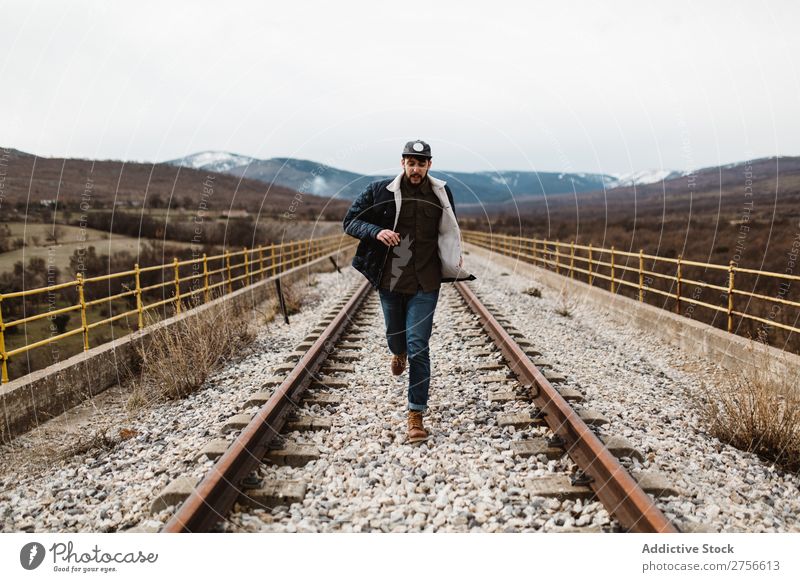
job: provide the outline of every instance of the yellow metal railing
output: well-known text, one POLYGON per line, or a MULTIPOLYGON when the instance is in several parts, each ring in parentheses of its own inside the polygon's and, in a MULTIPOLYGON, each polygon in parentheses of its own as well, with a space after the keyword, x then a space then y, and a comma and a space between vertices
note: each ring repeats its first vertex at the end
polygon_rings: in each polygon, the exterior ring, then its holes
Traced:
POLYGON ((568 243, 477 231, 462 231, 464 241, 553 270, 557 273, 574 279, 576 274, 584 274, 591 286, 598 279, 608 281, 611 293, 617 293, 623 286, 635 290, 639 301, 643 301, 646 294, 651 292, 675 300, 675 312, 680 313, 683 304, 700 306, 725 315, 727 319, 727 331, 734 332, 734 317, 738 317, 778 328, 790 332, 800 332, 800 328, 744 312, 736 309, 735 297, 739 296, 779 305, 800 308, 800 302, 789 300, 781 296, 771 296, 736 288, 737 274, 757 277, 760 282, 800 281, 800 275, 740 268, 732 261, 727 265, 686 260, 681 257, 671 258, 648 254, 641 250, 637 253, 605 248, 568 243), (684 276, 685 269, 694 267, 717 272, 724 278, 724 284, 716 284, 684 276), (718 292, 722 302, 717 305, 701 300, 696 296, 687 296, 684 289, 686 285, 718 292), (665 281, 669 289, 658 289, 652 285, 655 280, 665 281), (666 267, 671 273, 657 272, 656 267, 666 267))
POLYGON ((2 363, 2 383, 9 382, 8 361, 12 357, 75 335, 82 334, 84 352, 90 348, 90 331, 135 314, 137 330, 144 326, 144 313, 162 306, 172 305, 176 313, 180 313, 185 303, 200 295, 204 303, 213 298, 215 290, 218 295, 233 292, 235 284, 241 287, 250 285, 267 277, 274 277, 287 270, 341 250, 346 250, 355 245, 350 238, 343 234, 269 245, 211 256, 205 254, 201 257, 180 261, 175 257, 171 263, 145 267, 135 264, 132 270, 85 278, 79 272, 74 280, 44 287, 8 293, 0 293, 0 359, 2 363), (80 311, 80 327, 8 350, 5 343, 6 330, 46 318, 76 311, 80 311), (68 292, 77 297, 77 303, 8 321, 3 318, 3 301, 41 296, 68 292), (87 300, 86 287, 104 282, 110 287, 113 280, 125 291, 87 300), (135 308, 111 315, 110 302, 132 297, 135 308), (109 304, 109 316, 90 323, 87 309, 104 304, 109 304), (161 271, 160 282, 142 286, 142 277, 161 271), (147 303, 146 299, 159 290, 163 299, 147 303))

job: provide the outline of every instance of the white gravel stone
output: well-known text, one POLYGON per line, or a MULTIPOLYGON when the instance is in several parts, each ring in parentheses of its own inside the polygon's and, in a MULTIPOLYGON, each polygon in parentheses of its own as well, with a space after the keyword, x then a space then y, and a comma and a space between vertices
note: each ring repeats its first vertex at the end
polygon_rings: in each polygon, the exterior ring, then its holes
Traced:
MULTIPOLYGON (((451 284, 442 286, 431 344, 432 376, 429 409, 424 420, 432 438, 416 448, 405 445, 407 372, 398 378, 391 377, 380 304, 373 293, 367 300, 376 314, 365 319, 367 340, 352 374, 338 375, 350 383, 349 388, 330 390, 343 399, 338 407, 313 407, 311 413, 333 419, 332 430, 285 435, 290 441, 317 445, 321 458, 302 467, 263 466, 260 473, 267 479, 300 480, 308 486, 303 502, 250 513, 235 512, 218 529, 226 531, 547 531, 568 526, 598 525, 614 531, 616 524, 597 501, 576 502, 532 497, 524 485, 528 479, 570 469, 570 460, 514 459, 509 441, 545 435, 544 428, 498 428, 496 415, 531 411, 531 404, 520 400, 492 405, 487 396, 498 387, 480 383, 477 366, 497 360, 497 356, 475 357, 462 331, 474 323, 451 284)), ((510 269, 467 256, 467 268, 479 276, 472 289, 503 309, 503 313, 567 379, 567 385, 583 391, 588 405, 610 419, 600 434, 625 436, 645 455, 645 461, 630 466, 663 472, 682 493, 657 503, 680 524, 701 523, 716 531, 799 531, 798 476, 785 474, 706 435, 690 403, 691 392, 700 381, 713 382, 721 372, 712 363, 689 357, 680 350, 630 328, 607 313, 577 304, 570 319, 558 315, 559 292, 524 276, 502 277, 510 269), (520 292, 534 284, 543 290, 541 299, 520 292)), ((362 277, 350 269, 316 276, 303 310, 286 327, 279 318, 266 327, 248 353, 210 378, 202 390, 188 398, 129 416, 123 410, 124 395, 108 398, 101 414, 71 428, 75 434, 100 426, 126 427, 135 433, 109 451, 92 450, 58 462, 30 454, 62 434, 42 428, 0 448, 0 522, 4 531, 121 531, 140 524, 161 525, 172 515, 170 509, 152 517, 147 513, 154 495, 179 474, 200 478, 213 463, 195 463, 196 454, 218 431, 317 323, 362 277)))
POLYGON ((171 480, 183 474, 200 478, 213 463, 197 464, 194 459, 205 443, 217 435, 225 420, 237 412, 248 396, 256 392, 275 366, 281 364, 326 313, 362 277, 350 267, 341 272, 315 274, 307 281, 295 283, 304 298, 301 312, 291 316, 287 327, 280 316, 262 327, 254 343, 235 361, 211 376, 201 389, 186 399, 157 406, 132 415, 124 410, 128 394, 124 389, 110 389, 64 417, 60 417, 0 447, 0 530, 7 532, 22 531, 49 532, 97 531, 105 532, 126 530, 142 523, 165 523, 171 514, 168 510, 151 518, 149 511, 151 501, 171 480), (62 458, 63 449, 100 429, 110 430, 109 435, 114 437, 121 428, 132 431, 133 436, 108 450, 92 449, 84 453, 62 458))
MULTIPOLYGON (((541 528, 545 517, 562 509, 561 502, 533 507, 525 485, 532 471, 565 471, 569 462, 552 461, 549 466, 535 459, 515 459, 508 443, 511 437, 527 438, 544 433, 539 427, 517 432, 499 428, 494 420, 499 411, 512 412, 532 409, 530 403, 515 401, 503 404, 488 403, 489 386, 480 382, 477 367, 489 359, 473 356, 462 333, 467 325, 475 324, 452 285, 442 285, 431 343, 432 376, 429 409, 424 421, 431 434, 429 441, 415 448, 405 443, 408 370, 397 379, 390 374, 383 319, 378 299, 374 294, 367 299, 376 314, 369 318, 369 339, 362 350, 363 357, 353 363, 356 373, 340 375, 350 383, 350 388, 333 390, 342 397, 342 404, 334 411, 322 411, 333 418, 333 430, 313 434, 300 433, 287 436, 297 442, 317 442, 327 470, 320 470, 322 461, 297 468, 269 466, 261 468, 264 479, 299 479, 307 484, 306 500, 296 505, 306 522, 318 531, 347 531, 348 524, 356 524, 363 531, 533 531, 541 528), (353 514, 364 516, 363 522, 350 519, 353 514)), ((273 520, 254 523, 235 513, 219 529, 233 531, 287 531, 287 521, 273 509, 273 520)))
POLYGON ((504 315, 555 365, 554 370, 567 376, 567 384, 583 392, 589 405, 607 417, 610 423, 602 428, 601 434, 625 436, 646 457, 640 468, 660 471, 681 490, 681 496, 657 500, 661 509, 675 514, 677 523, 702 522, 721 532, 800 531, 800 476, 781 471, 751 454, 740 451, 708 435, 693 404, 694 395, 701 382, 712 386, 728 373, 713 362, 686 353, 662 340, 628 326, 621 317, 590 305, 576 303, 569 318, 556 314, 561 304, 560 289, 550 288, 544 281, 518 273, 509 277, 498 276, 513 269, 470 254, 466 259, 467 268, 480 278, 471 285, 479 297, 502 307, 504 315), (542 298, 535 298, 521 292, 532 286, 541 288, 542 298))

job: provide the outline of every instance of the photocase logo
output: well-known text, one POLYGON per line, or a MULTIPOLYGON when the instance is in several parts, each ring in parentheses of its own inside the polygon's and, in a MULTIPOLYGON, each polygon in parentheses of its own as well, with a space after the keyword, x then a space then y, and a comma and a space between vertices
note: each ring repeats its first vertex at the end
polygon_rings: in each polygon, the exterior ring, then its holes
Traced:
POLYGON ((400 244, 393 247, 390 263, 390 290, 394 289, 396 284, 398 283, 403 272, 404 267, 409 263, 412 257, 411 244, 411 236, 407 234, 401 238, 400 244))
POLYGON ((43 545, 37 542, 30 542, 23 546, 20 552, 20 562, 23 568, 27 570, 33 570, 40 566, 45 557, 45 549, 43 545))

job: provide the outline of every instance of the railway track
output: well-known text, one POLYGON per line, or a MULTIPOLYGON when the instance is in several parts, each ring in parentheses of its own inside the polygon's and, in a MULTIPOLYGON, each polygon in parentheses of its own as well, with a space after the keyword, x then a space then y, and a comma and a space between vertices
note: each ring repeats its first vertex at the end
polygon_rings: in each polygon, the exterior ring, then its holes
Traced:
POLYGON ((432 438, 418 448, 403 444, 406 376, 390 377, 379 300, 366 283, 356 287, 327 315, 266 384, 224 426, 229 435, 209 442, 198 458, 216 460, 199 484, 180 479, 169 485, 153 503, 154 512, 172 504, 179 507, 161 531, 174 532, 275 530, 282 531, 422 531, 453 530, 518 531, 556 525, 563 531, 600 531, 677 532, 661 511, 628 470, 637 453, 613 435, 602 435, 603 418, 584 406, 577 391, 557 387, 565 379, 554 371, 541 353, 504 319, 494 305, 484 305, 465 283, 442 287, 432 342, 431 406, 426 419, 432 438), (452 374, 441 374, 436 363, 445 359, 452 374))

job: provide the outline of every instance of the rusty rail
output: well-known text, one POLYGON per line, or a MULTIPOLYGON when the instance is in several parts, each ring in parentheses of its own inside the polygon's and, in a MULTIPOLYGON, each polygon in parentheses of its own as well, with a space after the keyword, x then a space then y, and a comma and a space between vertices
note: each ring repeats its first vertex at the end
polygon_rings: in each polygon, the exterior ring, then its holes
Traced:
POLYGON ((371 287, 366 280, 358 289, 297 364, 228 449, 218 460, 161 531, 168 533, 208 531, 230 511, 240 493, 240 482, 260 465, 270 443, 280 432, 288 415, 295 407, 321 365, 333 350, 334 345, 345 329, 352 315, 357 311, 371 287))
POLYGON ((665 533, 676 533, 677 529, 656 506, 653 499, 642 490, 633 478, 533 364, 528 356, 480 301, 471 289, 464 283, 455 283, 456 288, 473 312, 480 317, 485 330, 500 350, 509 366, 523 384, 530 385, 533 390, 534 403, 546 414, 544 418, 553 433, 561 437, 570 456, 584 473, 592 478, 590 486, 599 500, 627 531, 642 533, 654 532, 665 533))

